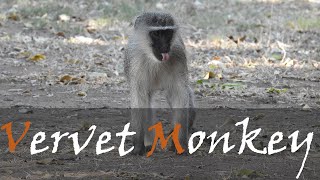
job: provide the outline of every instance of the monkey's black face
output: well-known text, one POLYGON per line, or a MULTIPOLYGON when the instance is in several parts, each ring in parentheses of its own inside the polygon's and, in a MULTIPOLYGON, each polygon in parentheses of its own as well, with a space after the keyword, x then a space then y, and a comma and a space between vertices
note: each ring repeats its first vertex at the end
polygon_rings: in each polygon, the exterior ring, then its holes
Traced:
POLYGON ((156 58, 160 61, 168 61, 170 57, 169 56, 169 55, 171 44, 172 39, 174 34, 174 30, 170 29, 165 29, 167 30, 162 30, 150 31, 149 34, 151 41, 151 46, 154 54, 156 58))

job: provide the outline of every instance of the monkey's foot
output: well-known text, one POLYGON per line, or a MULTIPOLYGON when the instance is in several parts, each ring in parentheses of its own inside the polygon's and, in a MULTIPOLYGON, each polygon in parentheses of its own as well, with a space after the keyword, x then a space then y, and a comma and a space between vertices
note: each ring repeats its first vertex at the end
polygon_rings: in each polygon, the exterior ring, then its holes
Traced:
POLYGON ((145 154, 151 150, 152 146, 146 146, 146 148, 143 144, 143 146, 137 147, 136 146, 132 152, 133 155, 144 155, 145 154))
POLYGON ((143 155, 145 152, 145 147, 143 146, 135 146, 132 152, 133 155, 143 155))

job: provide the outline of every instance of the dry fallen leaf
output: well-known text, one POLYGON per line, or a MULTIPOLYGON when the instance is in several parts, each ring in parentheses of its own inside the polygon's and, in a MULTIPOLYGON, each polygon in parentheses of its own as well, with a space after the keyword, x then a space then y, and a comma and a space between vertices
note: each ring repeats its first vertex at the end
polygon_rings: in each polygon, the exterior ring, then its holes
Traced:
POLYGON ((234 42, 234 43, 239 44, 239 43, 244 41, 246 39, 246 35, 243 36, 238 38, 234 38, 232 35, 227 37, 234 42))
POLYGON ((81 84, 85 83, 85 78, 84 80, 81 76, 81 78, 72 78, 70 83, 68 84, 81 84))
POLYGON ((41 54, 37 54, 29 58, 28 59, 34 62, 37 62, 45 59, 47 57, 45 55, 41 54))
POLYGON ((214 55, 213 60, 217 60, 217 61, 221 59, 219 56, 215 56, 214 55))
POLYGON ((238 39, 238 45, 241 41, 242 42, 246 39, 246 35, 243 36, 239 38, 238 39))
POLYGON ((95 27, 91 26, 87 26, 86 28, 87 32, 92 33, 96 32, 97 30, 95 27))
POLYGON ((65 75, 59 78, 61 79, 59 81, 66 85, 67 84, 81 84, 85 82, 86 81, 82 78, 84 77, 77 78, 79 77, 73 77, 69 75, 65 75))
POLYGON ((60 78, 60 82, 66 83, 71 81, 72 77, 69 75, 65 75, 60 78))
POLYGON ((9 19, 15 21, 19 21, 20 19, 20 18, 17 14, 13 12, 14 13, 9 13, 7 17, 9 19))
POLYGON ((216 77, 216 79, 223 79, 223 78, 222 74, 217 74, 216 77))
POLYGON ((55 34, 58 36, 65 37, 65 36, 64 32, 59 32, 55 34))
POLYGON ((204 77, 203 79, 208 79, 216 77, 215 76, 215 74, 213 72, 209 71, 204 77))
POLYGON ((83 97, 87 96, 87 93, 82 91, 81 91, 77 93, 77 95, 83 97))

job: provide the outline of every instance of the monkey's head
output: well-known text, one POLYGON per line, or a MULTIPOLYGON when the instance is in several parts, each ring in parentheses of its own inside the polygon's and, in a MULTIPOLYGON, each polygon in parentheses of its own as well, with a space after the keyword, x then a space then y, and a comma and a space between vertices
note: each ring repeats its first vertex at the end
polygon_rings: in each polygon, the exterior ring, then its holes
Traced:
POLYGON ((148 32, 145 34, 147 34, 150 44, 150 46, 155 57, 160 61, 167 61, 170 59, 170 55, 171 45, 173 40, 175 36, 176 31, 178 27, 175 24, 174 18, 169 14, 165 13, 146 12, 148 13, 143 13, 142 15, 138 16, 135 22, 134 27, 136 30, 142 30, 148 32))

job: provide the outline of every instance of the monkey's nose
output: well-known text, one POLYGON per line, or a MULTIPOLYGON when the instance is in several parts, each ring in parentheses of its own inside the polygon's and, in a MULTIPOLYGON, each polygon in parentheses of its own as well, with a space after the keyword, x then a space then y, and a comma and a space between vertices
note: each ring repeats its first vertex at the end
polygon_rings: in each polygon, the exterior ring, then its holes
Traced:
POLYGON ((170 57, 168 53, 161 53, 162 57, 162 61, 168 61, 170 57))

